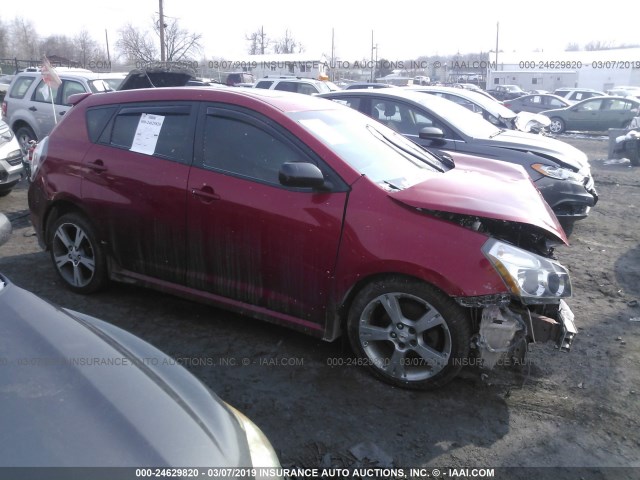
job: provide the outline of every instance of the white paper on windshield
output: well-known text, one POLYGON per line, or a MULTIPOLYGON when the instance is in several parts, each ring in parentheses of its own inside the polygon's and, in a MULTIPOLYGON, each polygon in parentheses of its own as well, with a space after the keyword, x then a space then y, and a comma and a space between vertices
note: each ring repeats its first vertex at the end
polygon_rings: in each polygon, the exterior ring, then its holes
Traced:
POLYGON ((163 116, 143 113, 139 121, 130 150, 136 152, 150 155, 154 154, 157 143, 159 138, 159 134, 165 117, 163 116))
POLYGON ((347 142, 346 138, 336 129, 332 128, 321 119, 304 119, 299 122, 328 143, 328 144, 333 145, 342 144, 347 142))

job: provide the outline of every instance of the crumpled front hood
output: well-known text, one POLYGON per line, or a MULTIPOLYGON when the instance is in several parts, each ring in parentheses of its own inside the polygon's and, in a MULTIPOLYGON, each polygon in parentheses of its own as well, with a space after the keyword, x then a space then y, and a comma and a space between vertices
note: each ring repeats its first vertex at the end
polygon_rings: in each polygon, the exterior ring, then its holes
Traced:
POLYGON ((522 167, 491 160, 483 160, 473 157, 473 165, 465 159, 472 157, 456 155, 456 168, 404 190, 388 193, 392 198, 409 206, 426 210, 452 213, 533 225, 543 230, 553 238, 567 244, 567 238, 556 217, 522 167))
POLYGON ((523 151, 530 151, 548 158, 558 163, 562 166, 567 166, 576 170, 589 169, 588 159, 585 153, 578 149, 564 142, 541 135, 522 132, 514 130, 506 130, 490 139, 478 140, 482 143, 500 148, 505 148, 523 151))

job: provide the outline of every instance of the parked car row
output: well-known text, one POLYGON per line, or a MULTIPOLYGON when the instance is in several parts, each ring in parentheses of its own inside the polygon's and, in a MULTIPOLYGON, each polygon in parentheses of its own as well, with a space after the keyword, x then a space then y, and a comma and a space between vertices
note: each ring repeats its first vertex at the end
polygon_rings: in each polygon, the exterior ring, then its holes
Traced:
MULTIPOLYGON (((340 91, 320 95, 357 110, 381 122, 427 149, 444 153, 460 152, 516 164, 524 168, 564 226, 570 231, 573 222, 586 217, 598 198, 586 155, 579 150, 563 142, 543 136, 499 128, 469 110, 437 96, 401 89, 383 89, 379 90, 340 91)), ((444 87, 432 87, 439 91, 444 87)))

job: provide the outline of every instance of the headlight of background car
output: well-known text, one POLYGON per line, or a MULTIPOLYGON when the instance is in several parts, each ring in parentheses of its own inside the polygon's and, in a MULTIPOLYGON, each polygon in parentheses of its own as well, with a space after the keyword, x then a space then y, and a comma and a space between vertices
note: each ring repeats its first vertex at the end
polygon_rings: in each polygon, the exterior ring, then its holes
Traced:
POLYGON ((483 246, 482 251, 496 269, 513 295, 518 297, 526 304, 537 304, 546 303, 551 300, 557 300, 561 298, 570 297, 572 292, 570 279, 567 269, 558 263, 514 246, 494 239, 489 239, 483 246))
MULTIPOLYGON (((279 460, 269 441, 260 429, 242 413, 233 407, 227 404, 227 406, 237 419, 245 432, 250 452, 252 467, 260 469, 277 469, 281 468, 279 460)), ((272 480, 279 477, 267 476, 272 480)), ((256 480, 260 480, 263 478, 257 475, 256 480)))
POLYGON ((533 164, 532 168, 542 175, 553 178, 563 180, 570 180, 578 183, 582 183, 584 177, 580 174, 568 169, 555 166, 546 165, 542 164, 533 164))

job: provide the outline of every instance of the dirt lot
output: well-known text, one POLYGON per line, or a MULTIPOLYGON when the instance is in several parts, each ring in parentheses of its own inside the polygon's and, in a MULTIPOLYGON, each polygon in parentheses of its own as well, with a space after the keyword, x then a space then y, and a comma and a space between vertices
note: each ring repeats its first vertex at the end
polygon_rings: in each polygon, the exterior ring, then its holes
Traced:
POLYGON ((86 297, 69 293, 56 278, 48 256, 39 249, 27 216, 26 187, 22 186, 0 201, 0 209, 11 217, 15 231, 9 243, 0 248, 0 270, 15 283, 57 304, 103 318, 144 338, 176 358, 228 402, 242 410, 262 428, 275 446, 283 464, 313 467, 376 465, 380 466, 496 468, 496 478, 640 478, 640 229, 637 225, 640 206, 640 169, 624 164, 606 164, 607 140, 563 137, 589 155, 601 199, 589 218, 577 224, 571 238, 571 246, 558 250, 558 258, 571 269, 575 295, 570 301, 580 332, 570 353, 560 353, 550 345, 534 345, 526 367, 494 371, 485 376, 474 369, 438 392, 426 393, 398 390, 375 380, 362 369, 350 366, 334 367, 335 359, 349 359, 349 353, 341 342, 329 344, 274 326, 138 288, 115 284, 106 292, 86 297), (527 469, 521 467, 557 467, 552 469, 527 469))

